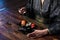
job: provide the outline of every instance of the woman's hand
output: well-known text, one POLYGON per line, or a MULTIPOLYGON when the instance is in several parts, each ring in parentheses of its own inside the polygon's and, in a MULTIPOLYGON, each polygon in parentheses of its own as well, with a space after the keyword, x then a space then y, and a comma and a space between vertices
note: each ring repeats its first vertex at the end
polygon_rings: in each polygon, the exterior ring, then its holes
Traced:
POLYGON ((26 13, 26 9, 27 8, 23 7, 18 10, 20 14, 25 14, 26 13))
POLYGON ((34 32, 27 34, 27 37, 34 38, 41 37, 48 34, 48 29, 43 29, 45 30, 35 30, 34 32))

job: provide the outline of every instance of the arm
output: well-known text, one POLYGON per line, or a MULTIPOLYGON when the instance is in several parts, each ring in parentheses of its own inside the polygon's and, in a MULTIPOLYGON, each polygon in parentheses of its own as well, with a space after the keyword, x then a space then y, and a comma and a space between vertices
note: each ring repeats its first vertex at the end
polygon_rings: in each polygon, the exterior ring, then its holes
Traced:
POLYGON ((50 25, 48 28, 50 34, 52 34, 56 35, 60 34, 60 18, 58 18, 55 20, 57 21, 51 24, 50 25))
MULTIPOLYGON (((50 17, 47 19, 50 19, 50 22, 53 22, 51 23, 49 23, 49 25, 48 29, 50 34, 60 34, 60 5, 59 7, 60 3, 58 1, 57 3, 57 0, 53 2, 54 3, 50 5, 50 14, 48 16, 50 17), (56 4, 58 3, 59 5, 56 4)), ((45 13, 44 17, 46 15, 45 13)), ((46 12, 47 12, 47 11, 46 10, 46 12)))
MULTIPOLYGON (((59 4, 59 5, 56 5, 55 8, 56 9, 51 12, 53 14, 51 15, 50 16, 50 17, 52 21, 50 22, 53 22, 49 25, 48 30, 49 28, 49 33, 52 34, 58 34, 56 35, 60 34, 60 5, 59 7, 60 4, 59 1, 60 2, 59 0, 57 0, 58 2, 54 2, 59 4)), ((53 9, 52 7, 51 9, 53 9)), ((54 6, 54 5, 53 4, 53 6, 54 6)))

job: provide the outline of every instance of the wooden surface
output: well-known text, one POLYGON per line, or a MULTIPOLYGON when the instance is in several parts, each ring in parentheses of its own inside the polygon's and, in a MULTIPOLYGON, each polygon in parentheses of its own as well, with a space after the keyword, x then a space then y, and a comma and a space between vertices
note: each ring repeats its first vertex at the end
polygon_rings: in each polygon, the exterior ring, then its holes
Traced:
POLYGON ((16 24, 20 24, 19 23, 22 18, 19 14, 19 13, 13 10, 6 9, 2 11, 0 11, 0 40, 56 40, 60 39, 59 36, 49 36, 49 35, 39 38, 34 39, 30 38, 27 38, 26 35, 22 34, 22 33, 17 31, 19 26, 16 24))

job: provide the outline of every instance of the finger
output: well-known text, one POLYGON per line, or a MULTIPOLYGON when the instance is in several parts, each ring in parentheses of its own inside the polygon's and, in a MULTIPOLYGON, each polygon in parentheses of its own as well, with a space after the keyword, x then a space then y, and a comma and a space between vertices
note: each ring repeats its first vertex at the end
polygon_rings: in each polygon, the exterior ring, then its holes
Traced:
POLYGON ((23 9, 25 9, 25 7, 20 8, 23 9))
POLYGON ((27 11, 23 11, 23 14, 27 13, 25 12, 27 11))
POLYGON ((21 10, 19 10, 19 13, 21 13, 21 10))
POLYGON ((31 33, 30 36, 30 38, 36 39, 38 37, 36 35, 31 33))
POLYGON ((34 39, 38 38, 36 36, 34 37, 29 37, 33 39, 34 39))
POLYGON ((22 9, 17 10, 19 11, 20 14, 22 11, 22 9))
POLYGON ((30 33, 26 35, 28 36, 27 37, 31 38, 37 36, 35 34, 30 33))
POLYGON ((29 37, 30 33, 26 35, 28 36, 26 37, 29 37))

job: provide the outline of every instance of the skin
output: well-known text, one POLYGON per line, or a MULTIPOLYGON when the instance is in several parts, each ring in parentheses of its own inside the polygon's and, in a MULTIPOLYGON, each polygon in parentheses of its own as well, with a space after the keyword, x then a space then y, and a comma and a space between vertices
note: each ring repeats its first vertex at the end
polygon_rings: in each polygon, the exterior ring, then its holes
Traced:
POLYGON ((32 38, 36 38, 41 37, 48 34, 48 29, 43 29, 45 30, 35 30, 34 32, 27 34, 27 37, 32 38), (33 36, 32 37, 32 35, 33 35, 33 36))
POLYGON ((26 9, 27 8, 23 7, 18 10, 20 14, 22 14, 26 13, 26 9))

